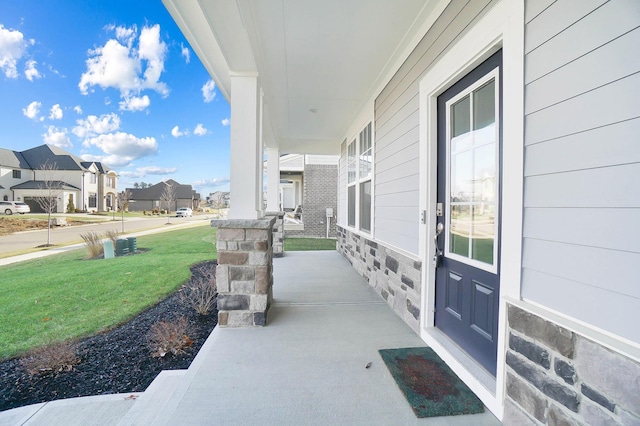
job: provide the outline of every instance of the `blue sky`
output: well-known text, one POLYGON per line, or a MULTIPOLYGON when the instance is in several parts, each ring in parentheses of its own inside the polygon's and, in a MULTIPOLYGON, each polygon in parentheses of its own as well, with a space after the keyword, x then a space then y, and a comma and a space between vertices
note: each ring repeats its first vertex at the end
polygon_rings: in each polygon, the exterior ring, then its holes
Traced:
POLYGON ((162 4, 160 0, 119 0, 97 1, 75 0, 1 0, 0 8, 0 147, 20 151, 46 143, 58 146, 87 160, 101 161, 120 174, 119 190, 138 182, 154 183, 171 178, 183 184, 191 184, 204 196, 219 190, 229 190, 229 106, 162 4))

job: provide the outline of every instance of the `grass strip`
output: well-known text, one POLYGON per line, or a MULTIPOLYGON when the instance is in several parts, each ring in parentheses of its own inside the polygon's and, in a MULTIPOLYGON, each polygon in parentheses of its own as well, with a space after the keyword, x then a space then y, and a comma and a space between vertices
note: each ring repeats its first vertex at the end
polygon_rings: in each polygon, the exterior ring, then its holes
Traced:
POLYGON ((215 244, 216 230, 208 227, 197 227, 138 237, 138 249, 149 250, 139 254, 110 259, 84 260, 87 251, 83 249, 43 258, 0 267, 1 280, 0 291, 0 360, 19 355, 29 350, 52 342, 87 336, 109 329, 128 320, 141 311, 155 304, 181 286, 190 276, 189 267, 196 263, 217 258, 215 244))
POLYGON ((285 251, 299 251, 322 250, 336 250, 336 239, 310 238, 285 238, 284 243, 284 247, 285 251))

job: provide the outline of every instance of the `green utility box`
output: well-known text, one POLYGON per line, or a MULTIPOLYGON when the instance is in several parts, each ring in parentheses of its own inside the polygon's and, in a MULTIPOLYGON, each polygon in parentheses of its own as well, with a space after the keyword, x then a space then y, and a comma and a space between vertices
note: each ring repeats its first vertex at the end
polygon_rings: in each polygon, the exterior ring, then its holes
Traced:
POLYGON ((135 237, 131 237, 127 238, 129 250, 129 253, 135 253, 137 250, 137 238, 135 237))
POLYGON ((121 256, 129 253, 129 243, 127 239, 118 239, 116 242, 116 256, 121 256))

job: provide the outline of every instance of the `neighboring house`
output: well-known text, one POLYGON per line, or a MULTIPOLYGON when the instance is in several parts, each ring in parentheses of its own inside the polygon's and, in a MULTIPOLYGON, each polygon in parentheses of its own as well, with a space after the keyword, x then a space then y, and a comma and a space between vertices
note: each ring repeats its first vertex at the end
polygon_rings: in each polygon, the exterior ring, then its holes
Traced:
POLYGON ((52 193, 46 187, 54 187, 57 200, 56 212, 67 212, 70 201, 76 209, 90 211, 109 211, 115 204, 117 192, 117 174, 98 162, 88 162, 55 146, 45 144, 22 152, 0 149, 0 197, 4 200, 23 201, 30 205, 31 212, 43 212, 36 198, 52 193))
POLYGON ((280 156, 279 163, 280 178, 279 193, 279 210, 293 214, 298 208, 302 211, 300 219, 304 225, 304 230, 288 233, 308 236, 327 237, 327 218, 329 222, 329 237, 336 237, 337 193, 335 189, 337 185, 339 156, 321 155, 288 154, 280 156))
POLYGON ((171 179, 164 182, 160 182, 145 188, 126 188, 131 193, 129 201, 128 211, 147 211, 151 212, 155 209, 162 210, 167 208, 166 204, 162 200, 162 196, 168 184, 175 188, 175 200, 170 210, 174 211, 182 207, 197 209, 200 201, 200 195, 193 189, 191 185, 183 185, 171 179))
POLYGON ((206 200, 207 204, 215 208, 230 208, 230 193, 227 191, 217 191, 213 193, 210 193, 206 200))
MULTIPOLYGON (((640 61, 640 2, 627 0, 596 1, 542 0, 437 0, 373 1, 369 0, 194 2, 182 0, 162 0, 231 106, 231 219, 256 219, 262 215, 262 147, 266 148, 270 182, 278 182, 279 152, 306 154, 340 154, 337 213, 339 250, 414 331, 422 337, 505 424, 640 424, 640 240, 640 61)), ((277 210, 278 188, 268 186, 267 211, 277 210)))

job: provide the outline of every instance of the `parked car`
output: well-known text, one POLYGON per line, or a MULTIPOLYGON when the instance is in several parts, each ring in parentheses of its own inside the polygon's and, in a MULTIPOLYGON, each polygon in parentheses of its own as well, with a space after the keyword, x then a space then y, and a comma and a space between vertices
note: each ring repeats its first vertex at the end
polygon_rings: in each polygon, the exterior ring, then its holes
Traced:
POLYGON ((0 201, 0 212, 1 212, 7 215, 11 215, 15 213, 19 213, 22 214, 30 212, 30 208, 27 204, 22 202, 6 201, 0 201))
POLYGON ((192 217, 193 215, 193 211, 191 208, 187 208, 183 207, 184 208, 179 208, 176 212, 176 217, 192 217))

